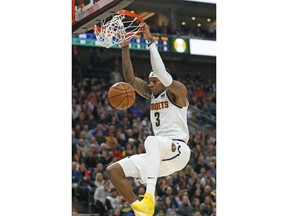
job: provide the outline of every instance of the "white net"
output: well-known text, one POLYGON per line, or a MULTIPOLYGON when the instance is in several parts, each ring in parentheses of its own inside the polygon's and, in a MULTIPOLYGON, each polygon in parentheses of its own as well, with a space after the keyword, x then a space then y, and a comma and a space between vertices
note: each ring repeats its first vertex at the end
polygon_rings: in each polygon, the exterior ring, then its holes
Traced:
POLYGON ((114 15, 112 19, 106 22, 102 21, 101 25, 101 29, 99 31, 96 27, 95 29, 96 39, 96 44, 104 47, 109 48, 112 46, 129 40, 137 34, 141 32, 142 32, 142 28, 144 24, 138 21, 139 20, 135 17, 129 17, 132 19, 128 20, 123 20, 126 18, 125 15, 114 15))

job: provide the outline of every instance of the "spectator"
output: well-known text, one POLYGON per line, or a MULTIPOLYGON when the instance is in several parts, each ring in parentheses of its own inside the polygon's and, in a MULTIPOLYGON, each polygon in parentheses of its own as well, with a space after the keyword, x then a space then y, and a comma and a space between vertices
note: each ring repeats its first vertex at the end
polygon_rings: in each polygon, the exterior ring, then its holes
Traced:
POLYGON ((215 209, 214 207, 213 212, 210 216, 216 216, 216 207, 215 209))
MULTIPOLYGON (((95 118, 94 120, 94 115, 92 114, 90 114, 87 121, 85 123, 90 129, 95 128, 97 124, 96 123, 95 118)), ((89 109, 92 109, 91 105, 92 106, 91 104, 90 106, 91 108, 89 109)))
MULTIPOLYGON (((196 172, 193 172, 191 177, 190 178, 189 180, 188 178, 188 187, 190 190, 197 181, 199 179, 196 177, 198 177, 196 172)), ((204 167, 203 169, 205 169, 204 167)))
POLYGON ((134 214, 132 209, 129 204, 124 198, 123 196, 120 196, 119 199, 120 200, 118 208, 114 211, 115 215, 118 216, 133 216, 134 214))
POLYGON ((175 200, 176 200, 178 206, 180 206, 181 205, 183 201, 182 202, 183 196, 187 194, 186 191, 186 189, 182 188, 180 188, 177 196, 175 196, 175 200))
POLYGON ((74 121, 79 117, 81 110, 81 108, 79 104, 77 104, 75 99, 73 99, 72 102, 72 120, 74 121))
MULTIPOLYGON (((166 185, 170 187, 169 190, 172 189, 171 194, 172 195, 177 195, 178 193, 177 188, 175 186, 175 179, 177 179, 177 173, 174 174, 173 174, 170 176, 166 177, 167 181, 166 183, 168 184, 166 185)), ((171 192, 169 191, 168 191, 169 193, 171 192)))
POLYGON ((216 157, 213 152, 213 150, 211 151, 212 150, 208 151, 208 154, 205 159, 205 163, 208 165, 211 165, 209 164, 213 161, 216 161, 216 157))
POLYGON ((124 158, 126 156, 131 156, 135 154, 136 152, 136 147, 135 145, 133 149, 132 146, 133 145, 129 142, 128 142, 125 147, 124 152, 123 150, 123 154, 124 158))
POLYGON ((91 178, 91 173, 90 171, 86 171, 84 176, 78 183, 78 192, 80 200, 89 202, 90 200, 90 195, 94 192, 96 187, 95 187, 94 183, 91 178))
POLYGON ((100 146, 96 140, 94 136, 93 135, 90 139, 90 150, 92 150, 92 147, 95 147, 95 151, 93 151, 93 153, 96 157, 96 153, 99 152, 100 152, 100 146))
POLYGON ((72 183, 78 183, 78 181, 82 179, 82 173, 78 170, 77 169, 77 162, 72 162, 72 183))
POLYGON ((87 169, 92 170, 93 170, 94 166, 95 168, 97 163, 97 159, 93 154, 92 150, 91 149, 84 158, 84 163, 87 169))
POLYGON ((193 208, 190 203, 189 197, 186 195, 184 195, 182 199, 182 203, 179 207, 177 211, 177 213, 181 215, 182 216, 190 216, 192 215, 194 211, 193 208))
POLYGON ((176 200, 176 198, 173 194, 173 192, 172 187, 168 186, 167 188, 166 186, 165 194, 163 198, 165 198, 169 197, 171 201, 172 204, 171 204, 173 208, 178 208, 178 204, 176 200))
POLYGON ((80 154, 77 154, 77 151, 76 153, 73 157, 73 161, 77 163, 77 165, 76 169, 82 173, 83 175, 86 171, 86 168, 84 163, 83 162, 81 158, 82 158, 82 154, 80 150, 78 149, 78 153, 80 151, 80 154))
POLYGON ((210 173, 211 177, 215 177, 216 173, 215 162, 213 161, 209 163, 209 168, 208 172, 210 173))
MULTIPOLYGON (((191 197, 192 200, 196 198, 198 198, 200 201, 201 203, 202 199, 201 194, 201 190, 202 189, 198 188, 194 191, 194 195, 193 193, 191 197)), ((194 190, 190 191, 193 192, 193 191, 194 190)))
POLYGON ((209 216, 213 213, 212 202, 210 196, 206 196, 204 200, 204 204, 203 202, 200 206, 200 211, 203 216, 209 216))
POLYGON ((81 172, 77 170, 77 164, 76 162, 72 162, 72 197, 75 197, 77 192, 78 183, 82 178, 82 174, 81 172))
POLYGON ((105 143, 106 141, 106 137, 107 136, 103 135, 103 131, 101 130, 97 130, 95 137, 95 138, 98 144, 99 143, 105 143))
POLYGON ((187 180, 192 177, 192 176, 194 172, 193 168, 189 163, 184 169, 185 175, 187 180))
POLYGON ((195 197, 192 202, 192 207, 193 207, 195 212, 200 212, 201 209, 200 208, 201 202, 200 204, 200 199, 195 197))
POLYGON ((110 190, 110 183, 107 179, 104 184, 104 186, 97 187, 94 194, 94 202, 95 212, 100 214, 100 216, 103 216, 107 210, 106 201, 107 198, 109 194, 110 190))
POLYGON ((201 188, 202 186, 203 188, 208 185, 212 188, 215 188, 216 186, 216 181, 214 177, 211 177, 211 173, 208 171, 207 171, 205 176, 203 177, 202 178, 200 181, 201 188))
POLYGON ((109 215, 113 216, 115 211, 119 206, 120 198, 118 195, 117 190, 114 188, 113 187, 110 191, 110 193, 107 197, 106 200, 106 204, 108 212, 108 216, 109 215))
POLYGON ((104 180, 107 180, 108 179, 108 175, 107 174, 105 169, 104 171, 104 167, 102 162, 98 162, 95 168, 94 169, 93 175, 94 179, 95 179, 95 178, 97 174, 97 173, 101 173, 103 177, 104 180))
POLYGON ((76 139, 79 139, 81 131, 82 131, 81 128, 80 124, 75 124, 74 128, 75 136, 76 139))
POLYGON ((207 170, 209 168, 206 164, 205 162, 205 158, 203 154, 200 154, 198 158, 198 159, 195 169, 196 172, 199 173, 201 168, 203 167, 207 170))
POLYGON ((210 198, 211 194, 211 191, 212 193, 211 187, 208 185, 206 185, 204 189, 204 193, 202 194, 200 199, 201 203, 203 203, 206 197, 209 196, 210 198))
POLYGON ((84 124, 82 133, 84 133, 86 138, 86 139, 90 139, 93 135, 92 133, 93 131, 89 129, 89 128, 88 124, 84 124))
POLYGON ((165 177, 161 177, 163 178, 159 178, 158 182, 157 180, 157 185, 156 190, 157 188, 156 194, 161 197, 162 197, 166 196, 166 192, 165 192, 167 185, 167 183, 165 182, 167 182, 165 177))
POLYGON ((165 202, 166 212, 166 216, 177 216, 176 210, 177 210, 176 208, 172 206, 172 203, 170 197, 166 197, 165 202))
POLYGON ((75 136, 75 132, 73 130, 72 132, 72 145, 77 145, 78 144, 78 140, 75 136))
POLYGON ((98 172, 95 177, 95 179, 94 183, 96 187, 99 187, 104 186, 105 180, 104 182, 103 176, 101 172, 98 172))
POLYGON ((143 185, 140 185, 138 189, 138 195, 144 196, 146 189, 143 185))
POLYGON ((165 216, 166 212, 166 206, 164 204, 164 200, 166 199, 159 197, 158 196, 157 201, 155 206, 154 215, 157 216, 165 216))

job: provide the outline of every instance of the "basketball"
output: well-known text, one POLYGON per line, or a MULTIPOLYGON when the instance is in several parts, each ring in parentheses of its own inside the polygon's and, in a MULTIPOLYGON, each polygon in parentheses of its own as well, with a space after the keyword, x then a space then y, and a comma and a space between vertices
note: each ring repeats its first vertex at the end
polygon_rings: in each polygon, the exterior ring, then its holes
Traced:
POLYGON ((134 88, 129 84, 125 82, 118 82, 111 86, 108 92, 108 100, 111 106, 116 109, 121 110, 125 110, 131 107, 134 103, 136 98, 136 94, 134 88))

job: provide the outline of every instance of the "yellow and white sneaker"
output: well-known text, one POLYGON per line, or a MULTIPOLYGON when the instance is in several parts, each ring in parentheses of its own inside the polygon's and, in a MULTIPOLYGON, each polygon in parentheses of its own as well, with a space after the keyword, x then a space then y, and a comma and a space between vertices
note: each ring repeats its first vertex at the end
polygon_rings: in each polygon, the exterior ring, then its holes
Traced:
POLYGON ((135 213, 136 216, 152 216, 154 213, 154 199, 153 195, 149 193, 145 193, 144 197, 141 201, 136 203, 132 205, 131 206, 131 207, 135 213))

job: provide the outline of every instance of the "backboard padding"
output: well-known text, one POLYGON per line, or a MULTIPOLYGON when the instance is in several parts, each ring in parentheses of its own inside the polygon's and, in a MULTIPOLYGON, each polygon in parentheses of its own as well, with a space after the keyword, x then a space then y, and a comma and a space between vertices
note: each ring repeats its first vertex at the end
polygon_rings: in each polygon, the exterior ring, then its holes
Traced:
POLYGON ((90 27, 96 24, 97 24, 108 17, 112 15, 117 11, 123 9, 134 1, 135 0, 100 0, 94 4, 83 13, 81 19, 73 24, 72 25, 72 35, 76 35, 84 33, 88 31, 90 27))

